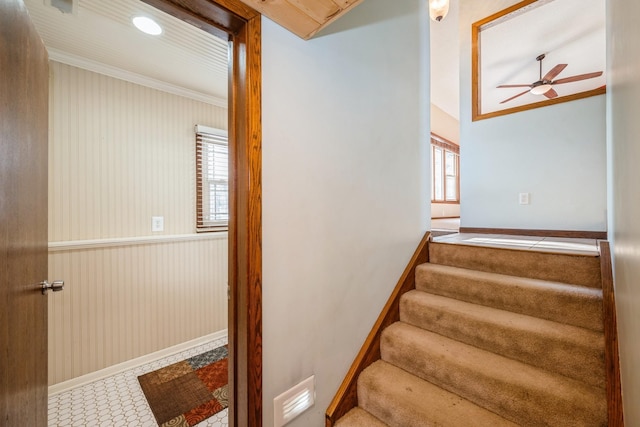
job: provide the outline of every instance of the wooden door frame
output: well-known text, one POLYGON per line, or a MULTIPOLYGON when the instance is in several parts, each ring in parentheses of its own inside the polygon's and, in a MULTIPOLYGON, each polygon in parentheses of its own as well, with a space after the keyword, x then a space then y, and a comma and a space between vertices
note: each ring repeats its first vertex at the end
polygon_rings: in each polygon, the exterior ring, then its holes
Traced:
POLYGON ((228 113, 229 117, 230 171, 229 275, 229 385, 230 389, 229 426, 262 426, 262 259, 261 238, 262 234, 261 181, 262 170, 261 125, 261 15, 239 0, 144 0, 142 1, 208 32, 229 39, 230 52, 228 113))

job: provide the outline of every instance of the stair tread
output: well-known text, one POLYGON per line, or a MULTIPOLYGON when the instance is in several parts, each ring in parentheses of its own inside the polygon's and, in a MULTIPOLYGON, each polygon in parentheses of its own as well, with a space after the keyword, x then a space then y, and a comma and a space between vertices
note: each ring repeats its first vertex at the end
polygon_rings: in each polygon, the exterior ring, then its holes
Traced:
POLYGON ((400 320, 429 331, 517 360, 550 370, 599 387, 605 387, 604 346, 604 334, 583 328, 458 300, 413 289, 402 296, 400 306, 400 320))
POLYGON ((358 407, 355 407, 337 421, 334 425, 336 427, 388 427, 388 425, 384 423, 366 411, 358 407))
POLYGON ((500 273, 483 271, 428 262, 417 266, 415 270, 429 269, 461 276, 470 276, 495 281, 498 283, 516 283, 523 287, 541 289, 546 289, 552 291, 576 295, 579 296, 602 297, 602 289, 579 285, 548 280, 518 276, 500 273))
POLYGON ((455 244, 440 242, 431 242, 429 249, 429 259, 431 263, 467 268, 479 271, 492 272, 559 282, 595 288, 601 287, 599 254, 590 255, 566 253, 552 253, 541 251, 482 246, 455 244))
POLYGON ((402 322, 396 322, 384 330, 381 340, 382 359, 437 385, 509 418, 520 416, 525 417, 514 421, 530 423, 534 420, 547 420, 552 424, 568 417, 578 416, 587 419, 599 419, 604 415, 606 420, 606 402, 604 390, 561 375, 552 373, 536 367, 465 344, 402 322))
POLYGON ((425 263, 416 267, 416 289, 430 293, 457 299, 463 301, 475 303, 582 327, 597 331, 603 331, 601 306, 602 302, 602 290, 582 286, 473 270, 462 268, 429 263, 425 263))
POLYGON ((463 398, 415 376, 380 359, 374 363, 362 372, 358 381, 359 399, 359 405, 363 408, 388 424, 394 426, 404 426, 421 427, 447 425, 452 426, 469 426, 469 420, 473 420, 473 425, 478 427, 489 426, 507 426, 512 427, 516 425, 494 413, 482 408, 463 398))
POLYGON ((435 307, 463 315, 473 320, 494 324, 498 326, 507 326, 532 333, 544 333, 552 338, 561 339, 575 345, 586 343, 593 349, 601 348, 602 344, 596 340, 604 334, 588 329, 510 311, 468 302, 419 290, 411 290, 403 295, 403 298, 417 299, 421 305, 435 307))

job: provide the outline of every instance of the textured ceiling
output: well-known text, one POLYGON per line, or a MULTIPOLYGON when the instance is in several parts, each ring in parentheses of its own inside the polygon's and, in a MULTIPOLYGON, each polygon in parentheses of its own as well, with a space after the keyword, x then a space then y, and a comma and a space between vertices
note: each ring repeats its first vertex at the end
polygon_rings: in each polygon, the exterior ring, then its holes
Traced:
POLYGON ((202 94, 215 101, 224 101, 227 97, 228 76, 227 59, 227 42, 163 13, 139 0, 74 0, 74 13, 61 13, 57 8, 50 6, 50 0, 25 0, 33 21, 53 59, 68 62, 80 59, 106 65, 151 78, 202 94), (160 36, 151 36, 138 31, 131 23, 131 19, 138 14, 152 17, 165 29, 160 36))

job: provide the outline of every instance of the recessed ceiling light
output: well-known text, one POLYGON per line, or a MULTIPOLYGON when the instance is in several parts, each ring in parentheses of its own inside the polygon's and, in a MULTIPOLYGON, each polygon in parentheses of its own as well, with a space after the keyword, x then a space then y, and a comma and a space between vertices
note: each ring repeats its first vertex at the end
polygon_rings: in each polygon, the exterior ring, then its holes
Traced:
POLYGON ((132 19, 133 24, 141 31, 148 34, 153 35, 158 35, 162 33, 162 29, 159 24, 152 19, 147 17, 141 16, 137 16, 132 19))

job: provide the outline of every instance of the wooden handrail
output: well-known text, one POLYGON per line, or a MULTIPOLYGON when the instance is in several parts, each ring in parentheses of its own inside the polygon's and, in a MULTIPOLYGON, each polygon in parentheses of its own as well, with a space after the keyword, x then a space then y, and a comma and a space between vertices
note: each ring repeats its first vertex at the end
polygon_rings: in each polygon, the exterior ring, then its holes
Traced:
POLYGON ((402 295, 415 287, 415 268, 420 264, 428 262, 428 246, 431 239, 431 233, 427 232, 422 239, 389 298, 348 372, 326 412, 326 427, 332 427, 336 421, 357 405, 357 380, 360 373, 367 367, 380 358, 380 337, 383 330, 391 324, 399 320, 399 302, 402 295))
POLYGON ((613 275, 609 241, 599 241, 601 274, 603 297, 603 313, 605 344, 605 357, 606 385, 608 413, 608 426, 613 427, 620 427, 624 426, 619 363, 619 355, 617 331, 617 323, 613 275))

